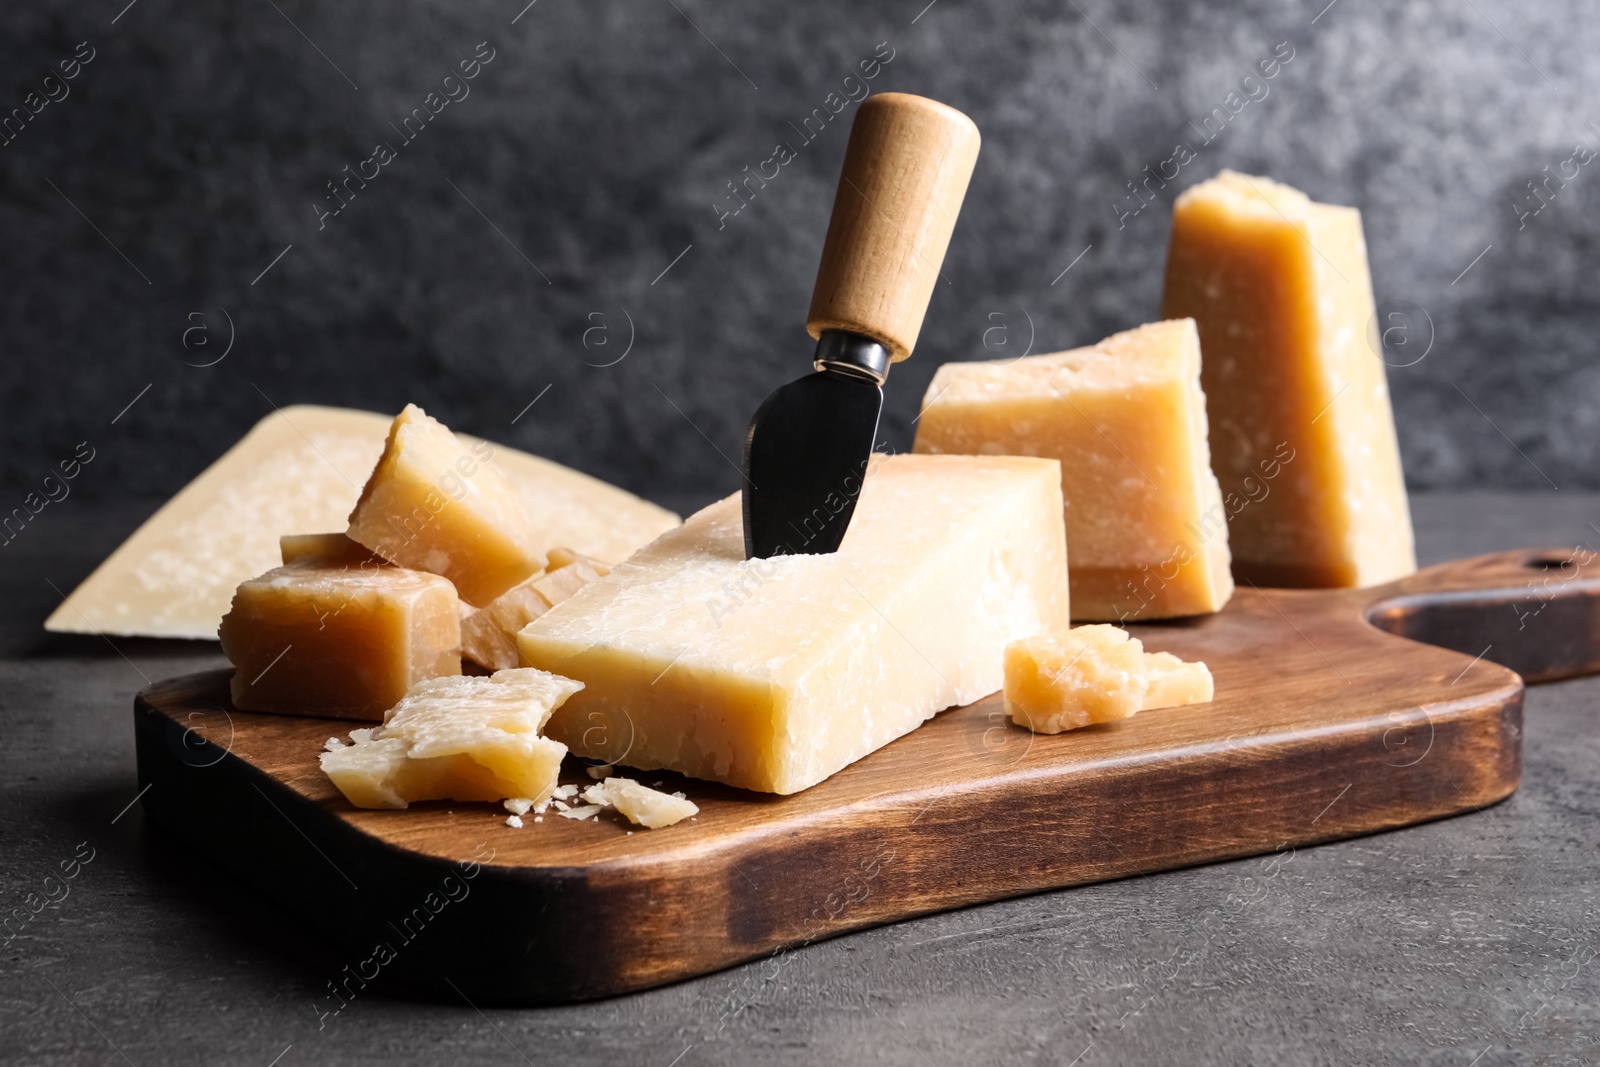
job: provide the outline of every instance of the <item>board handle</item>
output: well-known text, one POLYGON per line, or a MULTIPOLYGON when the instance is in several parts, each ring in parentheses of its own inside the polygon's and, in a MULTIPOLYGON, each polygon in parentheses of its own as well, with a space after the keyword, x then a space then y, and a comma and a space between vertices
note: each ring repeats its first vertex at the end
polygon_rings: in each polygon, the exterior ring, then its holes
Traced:
POLYGON ((901 92, 871 95, 860 106, 853 123, 807 320, 808 333, 818 339, 824 330, 844 330, 874 339, 889 349, 892 363, 907 359, 914 348, 978 154, 981 138, 976 125, 964 113, 930 99, 901 92))
POLYGON ((1600 673, 1600 555, 1586 548, 1520 549, 1436 565, 1380 589, 1380 598, 1366 606, 1366 619, 1377 628, 1407 638, 1490 660, 1519 672, 1530 684, 1600 673))

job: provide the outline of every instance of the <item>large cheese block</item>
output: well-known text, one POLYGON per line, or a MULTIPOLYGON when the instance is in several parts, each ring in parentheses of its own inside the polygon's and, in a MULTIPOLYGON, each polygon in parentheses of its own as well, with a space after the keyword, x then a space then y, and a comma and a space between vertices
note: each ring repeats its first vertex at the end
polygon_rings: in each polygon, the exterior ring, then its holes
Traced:
POLYGON ((1004 646, 1018 637, 1068 625, 1069 603, 1058 462, 1038 458, 905 455, 873 458, 847 537, 836 554, 744 559, 740 497, 732 495, 700 512, 530 624, 517 638, 526 663, 586 683, 553 717, 547 731, 582 756, 644 769, 664 768, 755 790, 785 794, 803 790, 914 728, 944 708, 967 703, 1002 687, 1004 646))
MULTIPOLYGON (((343 529, 363 485, 384 447, 392 419, 368 412, 316 406, 290 406, 263 419, 245 437, 167 503, 103 562, 46 621, 46 629, 64 632, 212 639, 239 583, 278 565, 280 536, 343 529)), ((564 546, 610 562, 618 561, 678 522, 676 515, 601 481, 543 459, 497 444, 492 459, 521 489, 543 547, 564 546)))
POLYGON ((1356 209, 1315 203, 1298 191, 1272 181, 1226 172, 1185 192, 1176 200, 1162 311, 1163 317, 1194 317, 1204 353, 1202 375, 1211 425, 1212 462, 1226 498, 1240 502, 1228 514, 1235 577, 1259 584, 1309 588, 1379 584, 1415 571, 1412 531, 1385 373, 1376 333, 1374 303, 1360 216, 1356 209))
POLYGON ((1039 456, 1060 459, 1074 619, 1132 621, 1215 612, 1225 604, 1233 590, 1223 500, 1210 466, 1205 399, 1200 387, 1201 349, 1192 320, 1154 323, 1113 336, 1093 346, 1015 360, 945 364, 936 373, 926 393, 915 442, 915 452, 1039 456))

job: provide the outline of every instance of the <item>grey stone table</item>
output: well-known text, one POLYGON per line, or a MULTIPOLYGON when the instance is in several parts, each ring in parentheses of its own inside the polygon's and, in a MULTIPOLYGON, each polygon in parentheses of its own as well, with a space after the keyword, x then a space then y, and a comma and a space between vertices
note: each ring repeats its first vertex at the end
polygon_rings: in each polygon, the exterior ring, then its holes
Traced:
MULTIPOLYGON (((214 646, 44 636, 38 624, 57 599, 153 507, 82 502, 51 512, 0 552, 0 916, 47 888, 59 900, 0 934, 0 1060, 44 1064, 564 1063, 677 1064, 1041 1062, 1059 1064, 1411 1063, 1463 1067, 1600 1061, 1600 819, 1600 678, 1532 689, 1527 695, 1524 786, 1510 800, 1480 813, 1366 839, 1003 902, 858 933, 769 961, 625 998, 559 1008, 498 1010, 423 1001, 377 983, 321 1027, 315 1006, 344 961, 279 915, 247 886, 222 875, 148 826, 137 803, 130 709, 134 692, 149 681, 219 663, 214 646), (46 883, 65 861, 74 878, 46 883)), ((1414 501, 1424 562, 1531 544, 1600 544, 1600 495, 1424 495, 1414 501)))

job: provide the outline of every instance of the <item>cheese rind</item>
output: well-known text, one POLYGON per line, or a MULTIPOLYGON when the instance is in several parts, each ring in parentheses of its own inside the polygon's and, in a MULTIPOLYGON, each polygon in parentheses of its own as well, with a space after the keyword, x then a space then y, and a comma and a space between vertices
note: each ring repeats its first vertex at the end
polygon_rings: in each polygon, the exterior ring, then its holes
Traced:
POLYGON ((1103 625, 1080 626, 1062 634, 1042 634, 1012 643, 1006 650, 1004 699, 1006 712, 1018 724, 1035 732, 1050 734, 1128 718, 1140 711, 1211 701, 1214 694, 1213 679, 1205 663, 1185 662, 1168 653, 1145 653, 1142 643, 1117 626, 1103 625))
POLYGON ((1295 189, 1267 180, 1226 171, 1186 191, 1176 200, 1161 314, 1196 319, 1205 356, 1202 374, 1211 423, 1212 461, 1224 494, 1236 577, 1265 585, 1313 587, 1372 585, 1415 571, 1412 531, 1388 389, 1376 334, 1374 303, 1360 216, 1356 209, 1315 203, 1295 189))
MULTIPOLYGON (((59 605, 44 624, 48 631, 213 640, 238 584, 273 567, 280 561, 280 535, 344 528, 365 480, 382 451, 393 419, 368 412, 297 404, 272 413, 154 514, 59 605)), ((678 522, 677 516, 598 479, 503 445, 493 445, 493 463, 520 487, 542 546, 563 545, 607 561, 618 561, 678 522)), ((480 439, 459 435, 471 447, 480 439)))
POLYGON ((348 536, 388 560, 450 578, 463 601, 481 607, 541 569, 546 563, 521 496, 504 474, 487 461, 493 452, 485 446, 471 447, 412 403, 395 418, 385 448, 349 518, 348 536))
POLYGON ((354 806, 370 808, 403 808, 420 800, 494 801, 519 797, 536 806, 554 794, 566 746, 538 734, 554 709, 583 686, 579 683, 528 668, 479 677, 441 678, 419 684, 386 714, 383 727, 353 734, 354 743, 321 753, 321 768, 354 806))
POLYGON ((1205 396, 1200 387, 1201 349, 1193 321, 1187 319, 1149 324, 1081 349, 1005 361, 944 364, 928 385, 914 448, 921 453, 1043 456, 1060 460, 1074 619, 1130 621, 1217 612, 1233 591, 1221 496, 1210 463, 1205 396))
POLYGON ((915 727, 945 707, 966 703, 1000 688, 1004 645, 1020 636, 1067 625, 1069 609, 1058 463, 1019 457, 894 456, 874 458, 845 540, 837 553, 744 560, 740 497, 735 495, 705 509, 529 625, 517 639, 527 663, 584 681, 587 687, 556 714, 548 731, 583 756, 640 768, 663 768, 765 792, 790 793, 806 788, 915 727))
POLYGON ((223 650, 236 669, 230 685, 233 703, 238 709, 377 720, 418 681, 460 673, 459 603, 450 582, 442 577, 367 560, 358 565, 309 556, 241 583, 218 631, 223 650))
POLYGON ((699 813, 698 807, 687 799, 653 789, 631 779, 619 777, 611 777, 585 789, 582 796, 590 804, 610 806, 626 817, 631 823, 653 829, 669 826, 699 813))

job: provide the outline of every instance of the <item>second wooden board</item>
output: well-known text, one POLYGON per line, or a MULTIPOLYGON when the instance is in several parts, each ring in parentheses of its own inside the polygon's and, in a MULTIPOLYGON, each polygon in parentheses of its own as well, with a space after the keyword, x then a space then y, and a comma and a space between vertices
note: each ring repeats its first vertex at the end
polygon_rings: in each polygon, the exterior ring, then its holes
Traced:
MULTIPOLYGON (((382 972, 473 1003, 548 1003, 603 996, 669 982, 863 927, 979 902, 1354 836, 1481 808, 1509 795, 1519 782, 1522 677, 1559 678, 1600 669, 1600 582, 1561 551, 1508 553, 1437 567, 1380 589, 1340 591, 1241 590, 1220 615, 1131 628, 1150 648, 1208 662, 1217 678, 1215 703, 1160 711, 1057 736, 1035 736, 1008 723, 997 696, 949 712, 804 793, 770 797, 649 771, 639 777, 687 792, 702 809, 697 821, 641 832, 610 816, 582 823, 554 816, 512 830, 498 806, 439 802, 400 811, 361 811, 348 805, 318 769, 317 753, 350 723, 238 712, 227 703, 226 671, 155 684, 137 699, 137 743, 143 802, 152 817, 345 948, 350 965, 329 983, 329 1012, 382 972)), ((588 784, 583 768, 570 760, 566 780, 588 784)))

